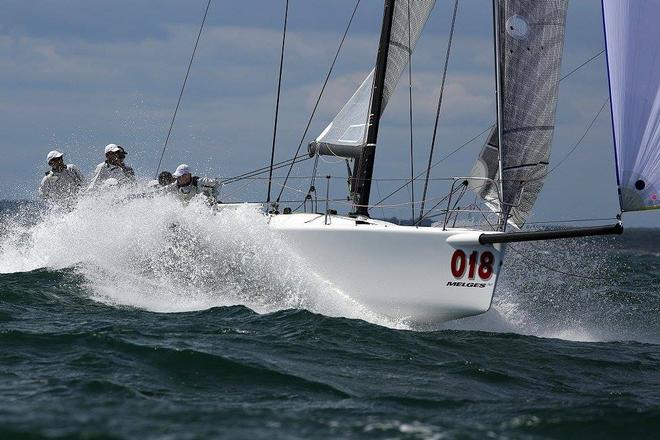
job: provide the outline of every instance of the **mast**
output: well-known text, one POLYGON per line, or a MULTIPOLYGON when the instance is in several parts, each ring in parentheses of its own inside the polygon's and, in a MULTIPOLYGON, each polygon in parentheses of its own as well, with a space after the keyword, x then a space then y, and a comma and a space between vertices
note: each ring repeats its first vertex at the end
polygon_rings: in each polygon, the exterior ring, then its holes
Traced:
POLYGON ((368 209, 378 133, 381 114, 387 66, 389 47, 396 0, 384 0, 384 14, 375 69, 374 80, 368 122, 366 144, 356 161, 354 169, 354 176, 351 181, 351 193, 353 197, 356 215, 369 216, 368 209))
POLYGON ((493 0, 493 17, 494 23, 493 27, 494 33, 494 47, 496 82, 496 105, 497 121, 496 125, 498 144, 498 167, 499 181, 496 183, 499 185, 500 211, 500 216, 498 228, 506 232, 507 220, 509 210, 505 205, 503 185, 503 178, 502 153, 503 147, 502 118, 502 92, 501 33, 500 27, 501 21, 501 11, 500 4, 501 0, 493 0))

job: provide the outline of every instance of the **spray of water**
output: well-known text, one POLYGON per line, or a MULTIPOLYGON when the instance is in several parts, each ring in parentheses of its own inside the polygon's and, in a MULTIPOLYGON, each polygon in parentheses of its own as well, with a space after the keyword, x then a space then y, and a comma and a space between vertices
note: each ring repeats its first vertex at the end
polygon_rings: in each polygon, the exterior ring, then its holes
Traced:
POLYGON ((515 249, 509 249, 491 310, 486 314, 448 324, 449 328, 508 332, 586 342, 631 340, 653 343, 659 343, 660 321, 657 312, 659 293, 657 289, 657 265, 643 265, 636 254, 632 256, 626 251, 627 241, 635 238, 634 231, 624 237, 614 238, 595 237, 591 238, 514 245, 515 249), (578 276, 568 276, 564 271, 578 276))
POLYGON ((41 268, 58 269, 73 268, 85 279, 85 289, 93 299, 112 305, 136 307, 158 312, 178 312, 241 304, 261 313, 292 308, 302 308, 327 315, 364 319, 371 322, 392 327, 403 326, 371 311, 316 277, 303 260, 289 250, 286 244, 267 224, 266 217, 254 207, 247 205, 216 212, 200 199, 185 206, 170 196, 136 196, 129 190, 119 190, 82 198, 72 211, 52 209, 26 220, 24 213, 6 221, 0 244, 0 273, 29 271, 41 268))

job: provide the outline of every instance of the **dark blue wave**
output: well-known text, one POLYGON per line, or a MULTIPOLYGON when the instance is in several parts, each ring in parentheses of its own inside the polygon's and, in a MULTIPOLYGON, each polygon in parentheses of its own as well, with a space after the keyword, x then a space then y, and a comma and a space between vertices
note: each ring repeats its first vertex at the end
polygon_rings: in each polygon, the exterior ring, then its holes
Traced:
POLYGON ((614 244, 599 264, 615 281, 607 283, 569 280, 549 274, 540 288, 533 267, 502 289, 516 289, 527 314, 570 325, 569 318, 611 330, 605 342, 579 342, 517 334, 469 330, 417 331, 395 330, 356 320, 329 317, 302 310, 286 310, 261 315, 243 306, 221 307, 193 312, 164 314, 100 303, 91 299, 84 277, 75 268, 58 271, 44 269, 26 273, 0 274, 0 438, 486 438, 653 438, 660 428, 659 266, 654 243, 643 247, 644 237, 633 236, 639 243, 620 251, 614 244))

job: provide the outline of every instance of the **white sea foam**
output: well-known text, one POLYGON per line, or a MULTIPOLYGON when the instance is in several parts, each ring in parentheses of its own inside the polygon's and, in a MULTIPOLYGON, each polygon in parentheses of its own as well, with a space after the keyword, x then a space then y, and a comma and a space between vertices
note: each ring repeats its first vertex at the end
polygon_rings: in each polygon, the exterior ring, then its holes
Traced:
POLYGON ((301 308, 331 316, 357 318, 392 327, 403 327, 400 323, 383 318, 317 278, 268 225, 265 217, 258 209, 248 205, 216 213, 200 200, 183 207, 179 201, 170 197, 132 197, 129 192, 119 192, 82 198, 72 212, 50 211, 32 223, 16 217, 7 227, 0 242, 0 273, 22 272, 43 268, 55 270, 73 268, 82 275, 90 296, 95 300, 114 305, 135 307, 158 312, 176 312, 207 309, 216 306, 245 305, 262 314, 289 308, 301 308))

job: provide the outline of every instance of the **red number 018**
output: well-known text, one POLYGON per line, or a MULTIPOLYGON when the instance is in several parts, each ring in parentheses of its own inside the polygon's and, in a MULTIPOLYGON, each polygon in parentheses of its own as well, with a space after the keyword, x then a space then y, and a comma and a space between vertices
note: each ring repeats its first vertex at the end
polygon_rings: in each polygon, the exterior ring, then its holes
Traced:
POLYGON ((467 269, 469 279, 474 279, 476 273, 483 280, 489 280, 493 273, 494 255, 489 250, 480 254, 476 251, 472 252, 468 257, 463 250, 458 249, 453 253, 451 260, 451 271, 453 276, 458 279, 462 278, 465 274, 467 269))

